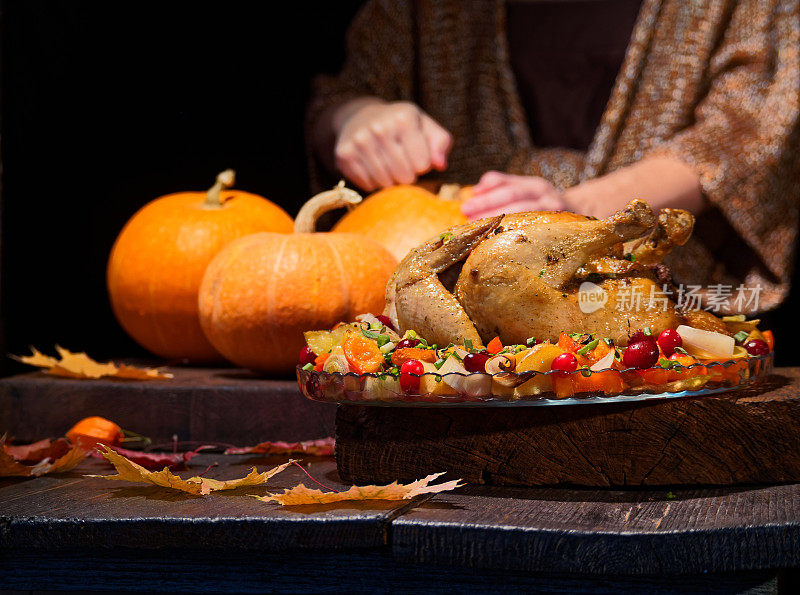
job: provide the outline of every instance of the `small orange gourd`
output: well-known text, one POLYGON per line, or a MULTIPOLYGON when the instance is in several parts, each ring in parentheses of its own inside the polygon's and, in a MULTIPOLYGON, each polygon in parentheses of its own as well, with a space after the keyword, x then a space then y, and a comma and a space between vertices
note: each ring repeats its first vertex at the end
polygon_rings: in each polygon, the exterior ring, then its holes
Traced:
POLYGON ((258 233, 236 240, 223 249, 208 266, 199 291, 200 320, 206 336, 217 351, 235 365, 274 374, 292 374, 304 343, 303 331, 326 329, 341 321, 351 321, 361 313, 380 313, 384 307, 385 286, 397 263, 391 254, 378 243, 364 236, 346 233, 314 233, 316 220, 324 211, 360 201, 361 196, 340 184, 335 189, 318 195, 306 203, 295 220, 295 234, 258 233))
POLYGON ((148 350, 164 358, 208 362, 221 360, 220 356, 207 340, 200 326, 197 307, 198 289, 208 263, 229 242, 246 235, 262 231, 290 233, 294 227, 291 217, 277 205, 260 196, 233 189, 234 171, 227 170, 219 175, 216 182, 208 192, 180 192, 160 197, 141 208, 126 224, 113 246, 107 268, 107 285, 113 310, 120 324, 131 337, 148 350))
POLYGON ((468 222, 466 218, 461 212, 460 204, 470 191, 449 185, 445 185, 438 196, 419 186, 411 185, 396 185, 381 190, 371 195, 342 217, 333 228, 334 232, 358 233, 371 238, 385 246, 398 261, 402 260, 410 249, 430 239, 450 227, 468 222))
POLYGON ((94 448, 97 444, 116 445, 120 444, 124 437, 124 433, 116 423, 102 417, 97 416, 93 416, 82 419, 78 422, 66 433, 66 437, 75 445, 80 446, 87 450, 94 448))

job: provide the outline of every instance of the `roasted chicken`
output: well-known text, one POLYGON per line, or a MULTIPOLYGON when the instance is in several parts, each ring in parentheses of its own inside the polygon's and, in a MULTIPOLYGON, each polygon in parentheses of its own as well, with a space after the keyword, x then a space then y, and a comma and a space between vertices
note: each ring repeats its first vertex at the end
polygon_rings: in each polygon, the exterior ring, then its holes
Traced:
POLYGON ((411 251, 397 268, 387 286, 387 314, 402 332, 412 329, 436 344, 461 343, 468 339, 478 346, 498 335, 504 344, 524 344, 527 338, 556 341, 561 332, 589 333, 610 339, 623 347, 634 330, 649 327, 655 333, 688 322, 664 290, 663 266, 658 263, 674 247, 687 242, 695 220, 689 212, 664 208, 657 217, 645 202, 635 199, 623 210, 606 219, 599 220, 566 212, 529 212, 489 218, 457 226, 411 251), (600 301, 593 307, 583 302, 589 291, 600 301))

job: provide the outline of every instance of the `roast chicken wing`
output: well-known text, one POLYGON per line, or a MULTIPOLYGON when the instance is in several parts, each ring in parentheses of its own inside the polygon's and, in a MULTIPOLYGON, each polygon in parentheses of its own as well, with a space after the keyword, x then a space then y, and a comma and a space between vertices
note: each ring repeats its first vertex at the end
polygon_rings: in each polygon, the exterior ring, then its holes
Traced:
POLYGON ((528 337, 557 341, 560 332, 588 332, 614 340, 617 345, 625 345, 631 330, 649 327, 655 332, 677 326, 685 321, 658 283, 650 268, 675 246, 683 244, 690 235, 694 218, 685 211, 663 209, 657 218, 646 203, 635 199, 623 210, 603 221, 565 212, 531 212, 489 218, 456 227, 411 251, 398 267, 387 287, 387 313, 402 333, 411 328, 436 344, 462 343, 469 338, 477 346, 498 335, 504 343, 524 343, 528 337), (603 290, 593 289, 606 303, 592 311, 581 304, 581 281, 591 280, 603 290), (629 255, 624 254, 623 243, 642 238, 629 255))

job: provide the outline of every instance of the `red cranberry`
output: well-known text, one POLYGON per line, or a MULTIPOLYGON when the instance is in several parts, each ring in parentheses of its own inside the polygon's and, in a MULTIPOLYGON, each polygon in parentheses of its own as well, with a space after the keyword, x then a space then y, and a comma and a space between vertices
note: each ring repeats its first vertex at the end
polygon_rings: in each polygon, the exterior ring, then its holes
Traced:
POLYGON ((746 342, 744 346, 748 354, 755 356, 767 355, 770 351, 768 344, 764 341, 760 339, 753 339, 746 342))
POLYGON ((396 330, 392 322, 387 316, 383 315, 379 315, 375 317, 382 323, 382 324, 391 329, 395 331, 397 331, 396 330))
POLYGON ((630 337, 628 343, 630 345, 643 341, 649 341, 655 343, 656 341, 656 337, 652 335, 647 335, 641 330, 637 330, 630 337))
POLYGON ((551 369, 557 371, 557 373, 563 376, 567 376, 566 372, 573 372, 577 370, 578 364, 576 356, 573 353, 567 352, 559 355, 554 359, 551 365, 551 369))
POLYGON ((629 345, 624 352, 622 361, 624 366, 631 368, 644 369, 652 367, 658 362, 659 356, 659 352, 655 342, 647 340, 643 340, 629 345))
POLYGON ((666 357, 670 356, 675 352, 675 348, 682 347, 682 339, 675 329, 666 329, 659 334, 657 341, 658 345, 666 357))
POLYGON ((489 354, 482 352, 477 353, 468 353, 463 360, 463 364, 467 371, 475 373, 485 373, 485 367, 486 363, 489 359, 489 354))
POLYGON ((424 372, 424 365, 418 360, 412 359, 403 363, 400 369, 400 376, 399 380, 402 390, 407 393, 416 393, 419 391, 420 383, 420 377, 424 372))
POLYGON ((398 349, 411 348, 415 347, 421 343, 420 339, 413 338, 401 339, 397 344, 395 348, 398 349))
POLYGON ((304 346, 301 350, 299 356, 299 364, 302 366, 310 363, 314 365, 317 355, 308 346, 304 346))

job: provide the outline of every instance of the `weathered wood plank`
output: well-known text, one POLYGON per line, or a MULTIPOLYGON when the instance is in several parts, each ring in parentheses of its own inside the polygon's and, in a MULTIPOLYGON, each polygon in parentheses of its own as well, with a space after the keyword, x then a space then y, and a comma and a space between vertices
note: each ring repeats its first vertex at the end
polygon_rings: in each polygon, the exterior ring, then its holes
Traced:
POLYGON ((407 408, 340 406, 337 415, 337 464, 343 478, 357 483, 412 479, 445 469, 473 484, 516 485, 651 486, 684 484, 715 485, 800 481, 800 368, 782 368, 761 385, 723 395, 636 403, 514 408, 407 408))
POLYGON ((539 572, 576 572, 594 574, 678 575, 706 572, 723 572, 800 566, 800 484, 765 487, 704 489, 676 489, 672 492, 630 490, 626 491, 537 488, 470 487, 456 493, 444 493, 395 519, 392 525, 393 549, 398 560, 539 572))
MULTIPOLYGON (((272 478, 267 485, 215 493, 203 498, 151 486, 84 477, 84 474, 112 474, 114 469, 99 460, 87 460, 72 472, 33 479, 0 479, 0 549, 30 548, 41 550, 61 550, 86 547, 109 548, 121 546, 144 549, 169 547, 194 549, 221 548, 269 551, 379 547, 387 545, 387 530, 390 519, 406 506, 408 502, 370 502, 296 508, 261 502, 246 495, 259 495, 310 482, 300 469, 292 467, 272 478)), ((190 470, 179 473, 184 476, 197 475, 213 462, 220 462, 205 475, 221 479, 243 477, 254 464, 261 470, 286 462, 286 457, 236 456, 202 454, 192 460, 190 470)), ((309 471, 320 480, 336 490, 342 487, 332 460, 307 458, 309 471)))
POLYGON ((0 434, 5 432, 21 441, 33 441, 46 437, 62 436, 75 421, 89 415, 98 415, 110 418, 126 428, 151 437, 156 443, 169 442, 176 433, 180 440, 224 442, 241 446, 268 440, 303 440, 333 435, 335 406, 308 400, 301 395, 295 381, 265 379, 235 368, 204 369, 176 367, 168 369, 176 378, 163 381, 143 381, 81 380, 57 378, 38 372, 0 379, 0 434))

